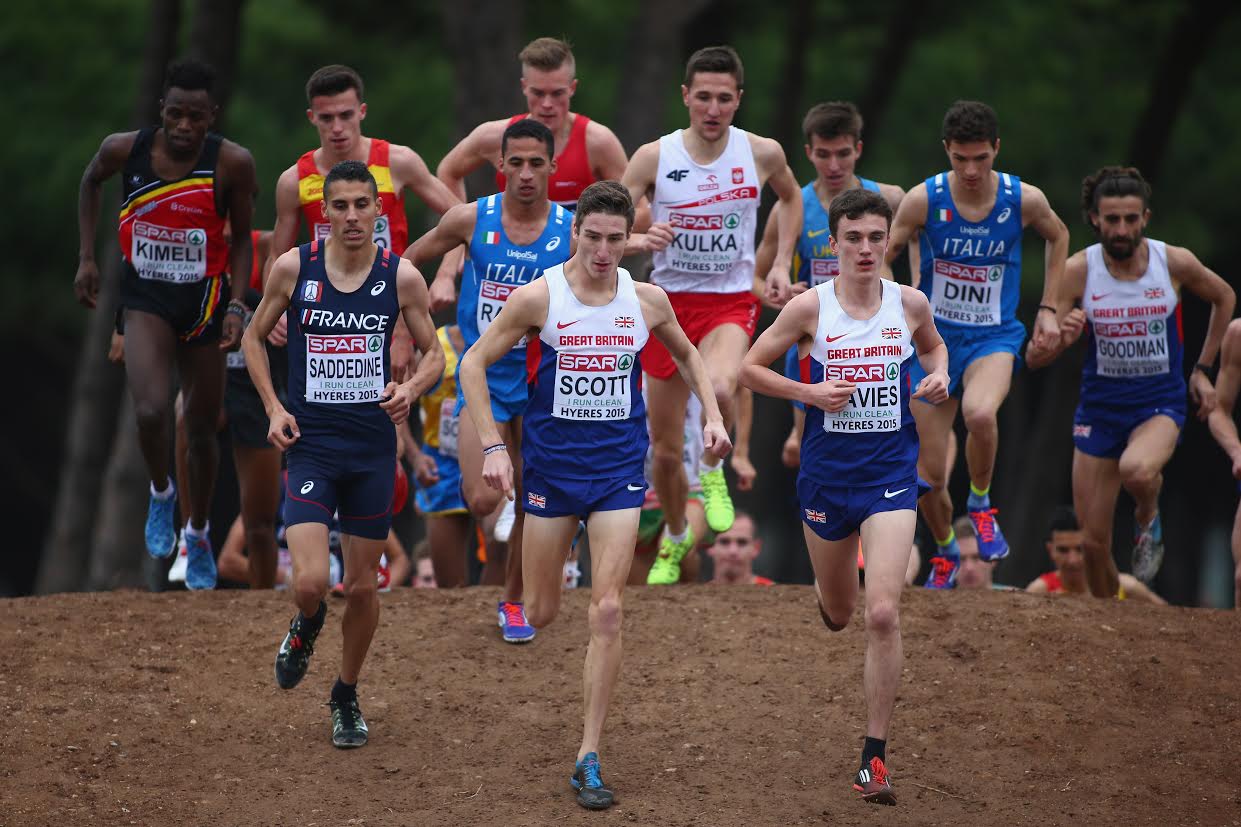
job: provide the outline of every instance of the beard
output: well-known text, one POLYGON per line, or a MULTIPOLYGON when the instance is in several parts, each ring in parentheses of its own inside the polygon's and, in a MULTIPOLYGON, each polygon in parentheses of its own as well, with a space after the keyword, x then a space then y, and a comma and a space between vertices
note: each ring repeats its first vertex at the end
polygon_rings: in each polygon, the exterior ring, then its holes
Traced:
POLYGON ((1141 240, 1141 235, 1134 237, 1124 236, 1106 240, 1103 243, 1105 249, 1112 258, 1119 260, 1125 260, 1133 256, 1141 240))

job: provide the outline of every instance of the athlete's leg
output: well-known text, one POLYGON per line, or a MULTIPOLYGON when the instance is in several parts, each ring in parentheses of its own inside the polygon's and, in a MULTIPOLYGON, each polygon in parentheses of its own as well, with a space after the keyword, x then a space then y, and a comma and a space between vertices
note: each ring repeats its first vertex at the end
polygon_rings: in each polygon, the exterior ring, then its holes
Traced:
POLYGON ((468 585, 466 559, 471 527, 469 514, 444 514, 426 518, 431 559, 437 583, 440 588, 456 588, 468 585))
POLYGON ((307 619, 317 614, 320 603, 329 590, 329 564, 328 525, 318 522, 305 522, 286 526, 286 536, 292 567, 291 590, 296 606, 307 619))
POLYGON ((803 408, 792 406, 793 420, 791 429, 782 447, 781 458, 783 464, 789 468, 797 468, 800 463, 800 456, 801 442, 804 434, 805 412, 803 408))
POLYGON ((154 314, 128 309, 124 312, 127 340, 125 369, 138 427, 140 445, 151 484, 160 491, 166 487, 171 471, 168 453, 169 439, 169 402, 171 394, 174 355, 177 349, 177 339, 172 327, 166 320, 154 314))
POLYGON ((643 377, 647 390, 647 411, 652 451, 651 481, 664 511, 667 529, 671 534, 680 535, 685 531, 686 523, 685 513, 688 485, 683 463, 685 419, 689 388, 678 373, 666 380, 655 379, 648 374, 643 377))
POLYGON ((1231 537, 1231 544, 1234 563, 1234 608, 1241 609, 1241 502, 1239 502, 1234 519, 1234 524, 1231 537))
POLYGON ((691 529, 695 540, 694 548, 682 558, 680 583, 698 583, 701 566, 702 549, 706 547, 706 539, 711 536, 701 500, 692 497, 687 500, 686 513, 687 522, 691 529))
MULTIPOLYGON (((703 337, 698 346, 701 355, 726 428, 731 432, 735 417, 735 401, 740 365, 750 345, 750 335, 741 327, 734 324, 724 324, 713 329, 703 337)), ((719 459, 705 452, 702 457, 704 462, 715 464, 719 459)))
POLYGON ((340 678, 345 684, 356 684, 378 621, 380 607, 378 595, 378 567, 387 539, 371 539, 342 533, 341 540, 344 563, 343 581, 346 597, 346 607, 342 623, 342 662, 340 678))
POLYGON ((1117 594, 1119 586, 1119 576, 1112 553, 1112 529, 1116 503, 1121 483, 1121 478, 1117 459, 1093 456, 1075 448, 1072 471, 1072 481, 1074 506, 1083 534, 1083 544, 1087 581, 1092 594, 1097 597, 1111 597, 1117 594))
MULTIPOLYGON (((523 529, 525 545, 529 551, 523 562, 525 568, 523 580, 526 586, 525 605, 527 620, 536 628, 542 628, 554 621, 559 609, 562 590, 563 568, 579 521, 576 516, 545 517, 527 514, 523 529)), ((590 554, 594 557, 593 540, 590 554)))
POLYGON ((187 465, 189 488, 181 494, 188 498, 190 506, 190 526, 194 528, 206 527, 218 469, 218 452, 217 431, 224 389, 225 371, 224 355, 213 341, 194 345, 182 345, 177 348, 177 359, 183 394, 187 444, 187 465))
MULTIPOLYGON (((180 492, 187 492, 190 486, 188 475, 188 437, 186 431, 183 393, 178 391, 175 398, 173 407, 174 413, 174 476, 177 488, 180 492)), ((188 524, 190 516, 188 496, 178 497, 178 512, 181 518, 181 523, 183 527, 188 524)))
POLYGON ((820 537, 803 523, 804 534, 815 578, 816 596, 819 602, 820 611, 826 618, 832 631, 842 631, 850 621, 858 597, 857 548, 857 534, 853 533, 839 540, 828 541, 820 537))
POLYGON ((886 740, 903 666, 903 656, 899 622, 899 605, 914 534, 916 512, 908 509, 874 513, 863 522, 861 529, 866 575, 865 613, 867 645, 864 676, 868 721, 866 735, 871 738, 886 740))
POLYGON ((275 519, 280 500, 281 453, 275 447, 259 448, 234 443, 233 453, 240 490, 240 511, 249 563, 248 581, 252 589, 269 589, 275 586, 277 563, 277 548, 275 536, 275 519))
POLYGON ((612 692, 618 676, 622 657, 622 594, 629 570, 638 525, 639 508, 594 512, 587 521, 591 553, 591 602, 589 610, 590 640, 583 669, 584 715, 583 737, 577 757, 579 761, 588 753, 597 751, 612 692))
POLYGON ((1014 355, 1006 352, 994 352, 976 359, 967 366, 963 376, 962 415, 968 433, 965 452, 971 483, 977 490, 986 491, 990 489, 998 445, 997 412, 1009 392, 1013 370, 1014 355))
POLYGON ((919 501, 921 512, 936 541, 946 541, 950 536, 953 511, 951 498, 948 491, 949 473, 952 463, 948 451, 957 444, 951 437, 959 401, 951 397, 938 405, 926 404, 919 400, 912 401, 910 407, 916 423, 919 439, 918 474, 931 488, 919 501))
POLYGON ((1179 434, 1179 428, 1174 420, 1167 416, 1157 415, 1139 425, 1130 435, 1127 445, 1119 460, 1119 471, 1124 488, 1132 495, 1136 503, 1135 516, 1139 526, 1146 526, 1153 520, 1158 510, 1158 499, 1162 484, 1162 471, 1174 452, 1179 434))
POLYGON ((245 545, 244 525, 239 514, 231 525, 225 540, 221 547, 217 562, 219 578, 240 583, 249 582, 251 568, 250 563, 244 553, 245 545))
POLYGON ((515 517, 508 544, 503 597, 503 601, 518 602, 523 601, 523 580, 522 559, 524 520, 523 477, 523 461, 521 451, 522 427, 522 417, 516 417, 508 423, 508 434, 501 430, 501 435, 505 440, 514 474, 513 485, 515 517))
MULTIPOLYGON (((481 441, 471 418, 464 410, 459 419, 458 447, 462 493, 467 507, 476 519, 489 520, 494 526, 494 516, 502 504, 503 494, 500 490, 491 488, 482 477, 483 459, 481 441)), ((515 446, 513 421, 496 423, 501 438, 508 447, 511 457, 515 446)), ((520 482, 520 466, 514 466, 515 484, 520 482)), ((490 526, 484 525, 484 531, 488 533, 490 526)), ((520 433, 517 429, 517 441, 520 433)))

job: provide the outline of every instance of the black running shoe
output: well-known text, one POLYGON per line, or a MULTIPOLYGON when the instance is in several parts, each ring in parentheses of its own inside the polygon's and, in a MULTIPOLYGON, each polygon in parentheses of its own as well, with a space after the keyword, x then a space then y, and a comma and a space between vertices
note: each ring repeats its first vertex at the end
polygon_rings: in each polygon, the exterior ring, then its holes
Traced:
POLYGON ((612 806, 615 800, 613 791, 605 785, 601 777, 598 755, 592 751, 576 764, 574 773, 570 781, 572 787, 578 791, 577 801, 582 807, 593 810, 602 810, 612 806))
MULTIPOLYGON (((306 618, 299 612, 290 624, 290 629, 279 648, 275 663, 275 676, 277 685, 284 689, 290 689, 296 686, 306 674, 317 636, 322 628, 322 621, 316 626, 312 620, 306 618)), ((325 605, 320 603, 320 613, 325 613, 325 605)))
POLYGON ((893 806, 897 803, 884 762, 876 756, 871 758, 869 764, 861 768, 855 777, 853 788, 860 793, 863 800, 870 803, 893 806))
POLYGON ((363 717, 356 697, 345 702, 329 701, 332 723, 332 742, 335 747, 343 749, 362 747, 368 742, 368 729, 363 717))

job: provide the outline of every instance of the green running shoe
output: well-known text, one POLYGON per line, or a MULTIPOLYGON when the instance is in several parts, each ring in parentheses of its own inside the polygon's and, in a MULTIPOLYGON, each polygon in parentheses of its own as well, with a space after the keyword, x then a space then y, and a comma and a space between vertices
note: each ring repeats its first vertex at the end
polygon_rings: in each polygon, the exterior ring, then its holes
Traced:
POLYGON ((700 472, 699 480, 704 496, 704 506, 707 522, 710 529, 717 534, 730 530, 734 520, 734 507, 729 494, 722 463, 714 471, 700 472))
POLYGON ((685 540, 679 543, 671 541, 666 532, 662 538, 656 558, 647 576, 647 585, 673 585, 679 581, 680 573, 680 563, 687 553, 693 548, 695 540, 691 526, 687 524, 685 540))

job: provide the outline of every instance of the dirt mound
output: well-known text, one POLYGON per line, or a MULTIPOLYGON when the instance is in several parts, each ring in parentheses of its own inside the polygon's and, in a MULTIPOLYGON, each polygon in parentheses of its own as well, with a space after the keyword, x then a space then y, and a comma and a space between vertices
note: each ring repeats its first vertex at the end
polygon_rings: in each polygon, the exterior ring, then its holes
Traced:
POLYGON ((560 619, 527 648, 505 645, 494 627, 495 590, 388 593, 359 694, 372 732, 369 747, 346 753, 331 748, 325 700, 339 663, 341 602, 335 601, 307 680, 289 693, 275 687, 271 663, 292 611, 288 595, 241 593, 68 595, 0 602, 0 688, 5 718, 0 730, 0 825, 543 825, 556 824, 725 825, 859 824, 930 825, 1098 824, 1241 824, 1241 724, 1239 720, 1241 614, 996 593, 908 593, 903 604, 906 669, 888 751, 899 807, 865 807, 850 788, 863 734, 861 610, 846 633, 827 633, 807 587, 634 589, 626 596, 626 660, 602 747, 604 772, 621 803, 608 813, 587 813, 576 806, 567 783, 580 733, 580 690, 587 594, 569 594, 560 619))

